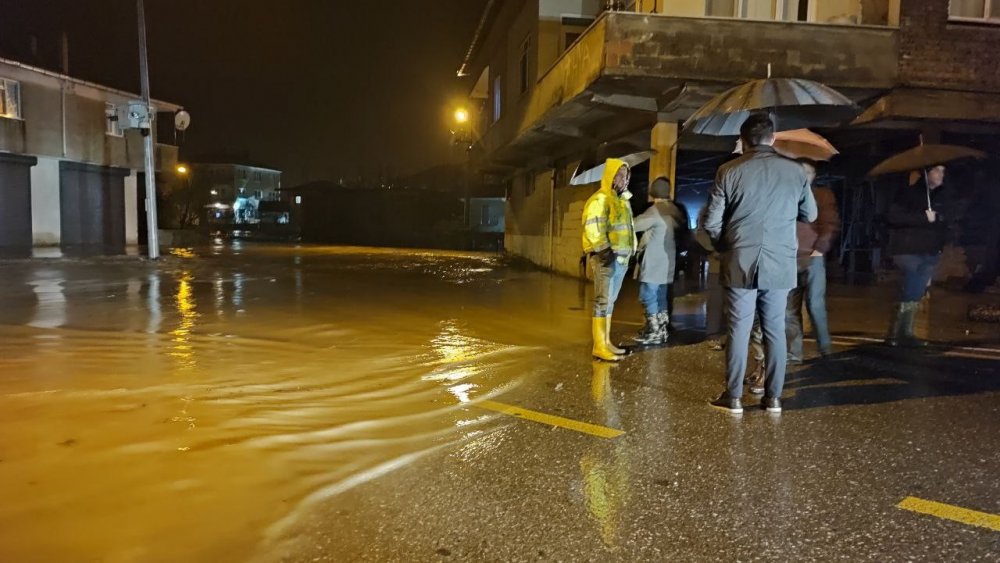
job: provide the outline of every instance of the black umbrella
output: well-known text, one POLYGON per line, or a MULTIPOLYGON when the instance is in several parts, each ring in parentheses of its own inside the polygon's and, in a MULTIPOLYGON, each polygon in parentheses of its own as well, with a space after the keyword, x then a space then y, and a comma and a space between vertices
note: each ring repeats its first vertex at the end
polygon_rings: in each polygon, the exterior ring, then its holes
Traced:
POLYGON ((835 125, 854 118, 860 110, 850 99, 833 89, 818 82, 794 78, 768 78, 749 82, 731 89, 712 99, 698 110, 685 122, 684 129, 693 133, 716 136, 738 136, 743 123, 752 113, 766 111, 772 114, 778 131, 835 125))

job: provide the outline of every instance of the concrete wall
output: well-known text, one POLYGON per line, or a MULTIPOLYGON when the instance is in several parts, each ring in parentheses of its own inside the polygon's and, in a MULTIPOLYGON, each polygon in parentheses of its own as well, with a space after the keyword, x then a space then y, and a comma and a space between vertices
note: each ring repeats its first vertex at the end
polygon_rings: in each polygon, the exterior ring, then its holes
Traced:
POLYGON ((32 221, 32 230, 34 246, 50 246, 59 244, 61 235, 60 186, 59 159, 43 157, 39 157, 36 165, 31 169, 32 221))
POLYGON ((894 30, 866 27, 805 25, 798 23, 736 20, 653 18, 624 14, 612 14, 607 18, 606 75, 649 76, 738 82, 766 76, 768 62, 778 76, 795 76, 817 80, 836 87, 889 88, 896 85, 898 73, 898 42, 894 30))
POLYGON ((914 86, 985 92, 1000 92, 1000 74, 997 70, 998 53, 1000 53, 1000 26, 949 22, 949 0, 902 0, 900 29, 901 41, 900 73, 902 82, 907 85, 914 86))
POLYGON ((598 187, 594 185, 576 187, 567 185, 566 181, 576 167, 576 162, 557 171, 549 169, 533 174, 519 175, 513 183, 506 212, 507 229, 505 239, 505 248, 509 253, 526 258, 536 265, 575 277, 586 274, 580 270, 580 260, 582 253, 582 215, 585 202, 598 187), (553 193, 551 186, 551 178, 554 173, 559 181, 553 193))

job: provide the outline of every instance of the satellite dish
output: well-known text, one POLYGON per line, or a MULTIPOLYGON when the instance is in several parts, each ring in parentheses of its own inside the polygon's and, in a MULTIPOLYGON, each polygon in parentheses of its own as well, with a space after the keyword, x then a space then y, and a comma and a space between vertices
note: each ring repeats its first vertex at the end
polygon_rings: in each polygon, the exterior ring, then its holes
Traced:
POLYGON ((181 110, 175 114, 175 128, 179 131, 184 131, 190 126, 191 120, 191 116, 187 111, 181 110))

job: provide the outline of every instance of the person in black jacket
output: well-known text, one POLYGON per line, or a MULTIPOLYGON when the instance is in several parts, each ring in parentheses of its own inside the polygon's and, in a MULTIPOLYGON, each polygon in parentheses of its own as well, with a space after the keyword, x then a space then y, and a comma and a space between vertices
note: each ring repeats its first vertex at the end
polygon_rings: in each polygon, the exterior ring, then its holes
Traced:
POLYGON ((928 344, 914 335, 914 322, 919 303, 925 294, 948 238, 949 231, 945 215, 939 210, 945 205, 946 191, 944 187, 945 166, 934 166, 924 171, 921 178, 897 192, 888 214, 890 232, 889 253, 902 273, 902 283, 899 301, 895 307, 895 314, 886 341, 891 346, 923 347, 928 344))

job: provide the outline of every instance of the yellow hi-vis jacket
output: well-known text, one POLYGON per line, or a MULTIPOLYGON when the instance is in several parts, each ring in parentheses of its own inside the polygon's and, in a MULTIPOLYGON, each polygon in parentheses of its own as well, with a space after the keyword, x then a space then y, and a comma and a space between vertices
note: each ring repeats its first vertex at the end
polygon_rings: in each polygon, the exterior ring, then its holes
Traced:
POLYGON ((612 187, 613 180, 619 169, 626 164, 619 159, 607 159, 600 189, 589 198, 585 205, 582 219, 583 223, 582 245, 585 253, 597 253, 611 247, 617 256, 628 258, 635 253, 637 246, 632 213, 629 202, 618 195, 612 187))

